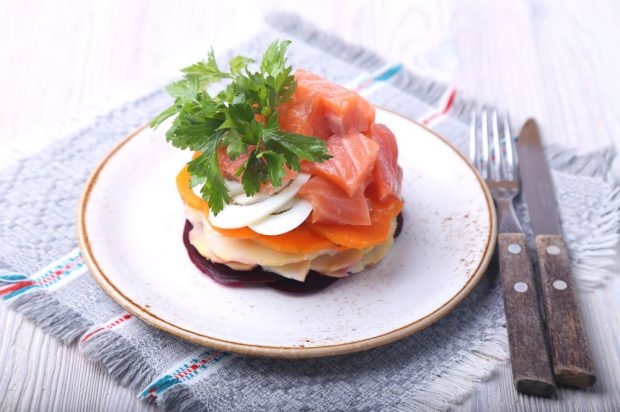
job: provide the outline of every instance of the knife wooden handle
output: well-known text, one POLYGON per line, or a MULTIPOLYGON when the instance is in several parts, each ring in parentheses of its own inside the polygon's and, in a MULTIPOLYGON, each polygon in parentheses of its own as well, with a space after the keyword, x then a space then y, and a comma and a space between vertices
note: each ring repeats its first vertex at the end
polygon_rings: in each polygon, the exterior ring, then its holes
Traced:
POLYGON ((503 292, 513 378, 517 391, 525 394, 549 397, 555 395, 555 386, 545 340, 542 320, 539 308, 536 288, 531 260, 527 251, 526 238, 523 233, 500 233, 498 237, 499 244, 498 249, 500 265, 500 275, 503 292))
POLYGON ((568 251, 561 235, 540 235, 535 238, 543 293, 547 327, 551 351, 551 356, 554 373, 558 382, 565 385, 580 388, 590 387, 596 380, 589 343, 584 329, 575 294, 571 273, 571 265, 568 251))

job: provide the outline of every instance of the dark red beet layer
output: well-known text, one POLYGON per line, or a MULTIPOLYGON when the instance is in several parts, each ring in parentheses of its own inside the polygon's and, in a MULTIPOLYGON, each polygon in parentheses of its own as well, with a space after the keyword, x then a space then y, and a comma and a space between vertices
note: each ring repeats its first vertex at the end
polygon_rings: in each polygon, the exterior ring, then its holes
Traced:
MULTIPOLYGON (((187 250, 190 259, 197 268, 217 282, 230 286, 244 285, 253 285, 264 284, 275 289, 287 292, 300 294, 319 291, 327 287, 338 280, 339 278, 321 275, 319 272, 313 271, 309 272, 304 282, 300 282, 295 280, 286 278, 272 272, 263 270, 259 265, 248 271, 237 271, 223 264, 215 263, 203 257, 193 245, 189 242, 189 233, 193 227, 189 221, 186 221, 183 232, 183 242, 187 250)), ((397 227, 395 233, 395 238, 399 235, 402 229, 403 222, 402 213, 397 216, 397 227)))
POLYGON ((394 238, 396 239, 401 233, 403 228, 404 220, 404 219, 401 212, 397 215, 396 224, 396 228, 394 234, 394 238))
POLYGON ((340 278, 322 275, 319 272, 311 270, 308 274, 304 282, 300 282, 293 279, 285 278, 279 275, 280 280, 266 284, 275 289, 291 293, 296 293, 300 294, 313 292, 321 290, 329 286, 340 278))

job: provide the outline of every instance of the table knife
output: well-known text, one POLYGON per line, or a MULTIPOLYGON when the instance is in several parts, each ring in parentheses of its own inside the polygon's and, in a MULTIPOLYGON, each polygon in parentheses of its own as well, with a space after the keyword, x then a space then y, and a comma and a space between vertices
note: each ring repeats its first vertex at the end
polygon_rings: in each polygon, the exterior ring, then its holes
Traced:
POLYGON ((543 294, 544 310, 553 370, 557 382, 566 386, 585 388, 594 384, 596 378, 594 372, 591 352, 575 293, 568 250, 562 236, 560 218, 550 171, 543 149, 540 134, 535 120, 529 119, 522 128, 517 146, 522 186, 530 217, 535 240, 541 286, 543 294))

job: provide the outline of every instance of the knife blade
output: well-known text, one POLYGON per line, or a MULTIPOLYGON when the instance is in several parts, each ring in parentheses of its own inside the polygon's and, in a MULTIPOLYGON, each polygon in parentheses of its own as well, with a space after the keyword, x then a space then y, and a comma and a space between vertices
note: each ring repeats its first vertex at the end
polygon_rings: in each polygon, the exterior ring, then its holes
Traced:
POLYGON ((568 250, 562 236, 559 211, 549 165, 545 157, 539 130, 534 119, 529 119, 522 128, 517 145, 522 188, 531 220, 531 225, 535 238, 539 270, 553 370, 557 381, 562 384, 580 388, 591 386, 596 380, 594 372, 591 352, 575 295, 568 250))
POLYGON ((560 219, 550 172, 544 153, 537 125, 533 119, 528 119, 522 128, 517 147, 519 158, 519 165, 522 181, 522 188, 527 200, 527 204, 530 211, 531 225, 535 236, 540 234, 555 235, 561 235, 560 219))

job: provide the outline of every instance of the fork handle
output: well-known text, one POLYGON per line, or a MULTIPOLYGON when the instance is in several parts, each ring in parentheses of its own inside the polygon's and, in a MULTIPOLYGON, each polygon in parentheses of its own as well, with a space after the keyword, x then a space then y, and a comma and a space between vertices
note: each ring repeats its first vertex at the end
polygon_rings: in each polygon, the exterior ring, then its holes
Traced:
POLYGON ((596 380, 590 348, 575 296, 571 273, 571 266, 568 251, 562 237, 558 235, 537 235, 536 244, 544 301, 553 368, 558 383, 579 388, 585 388, 591 386, 596 380))
POLYGON ((532 265, 527 249, 526 238, 523 233, 500 233, 498 237, 498 251, 500 266, 500 276, 502 286, 509 341, 511 363, 514 383, 518 392, 526 394, 547 397, 553 397, 556 390, 552 373, 544 335, 542 319, 538 304, 537 292, 532 265))

